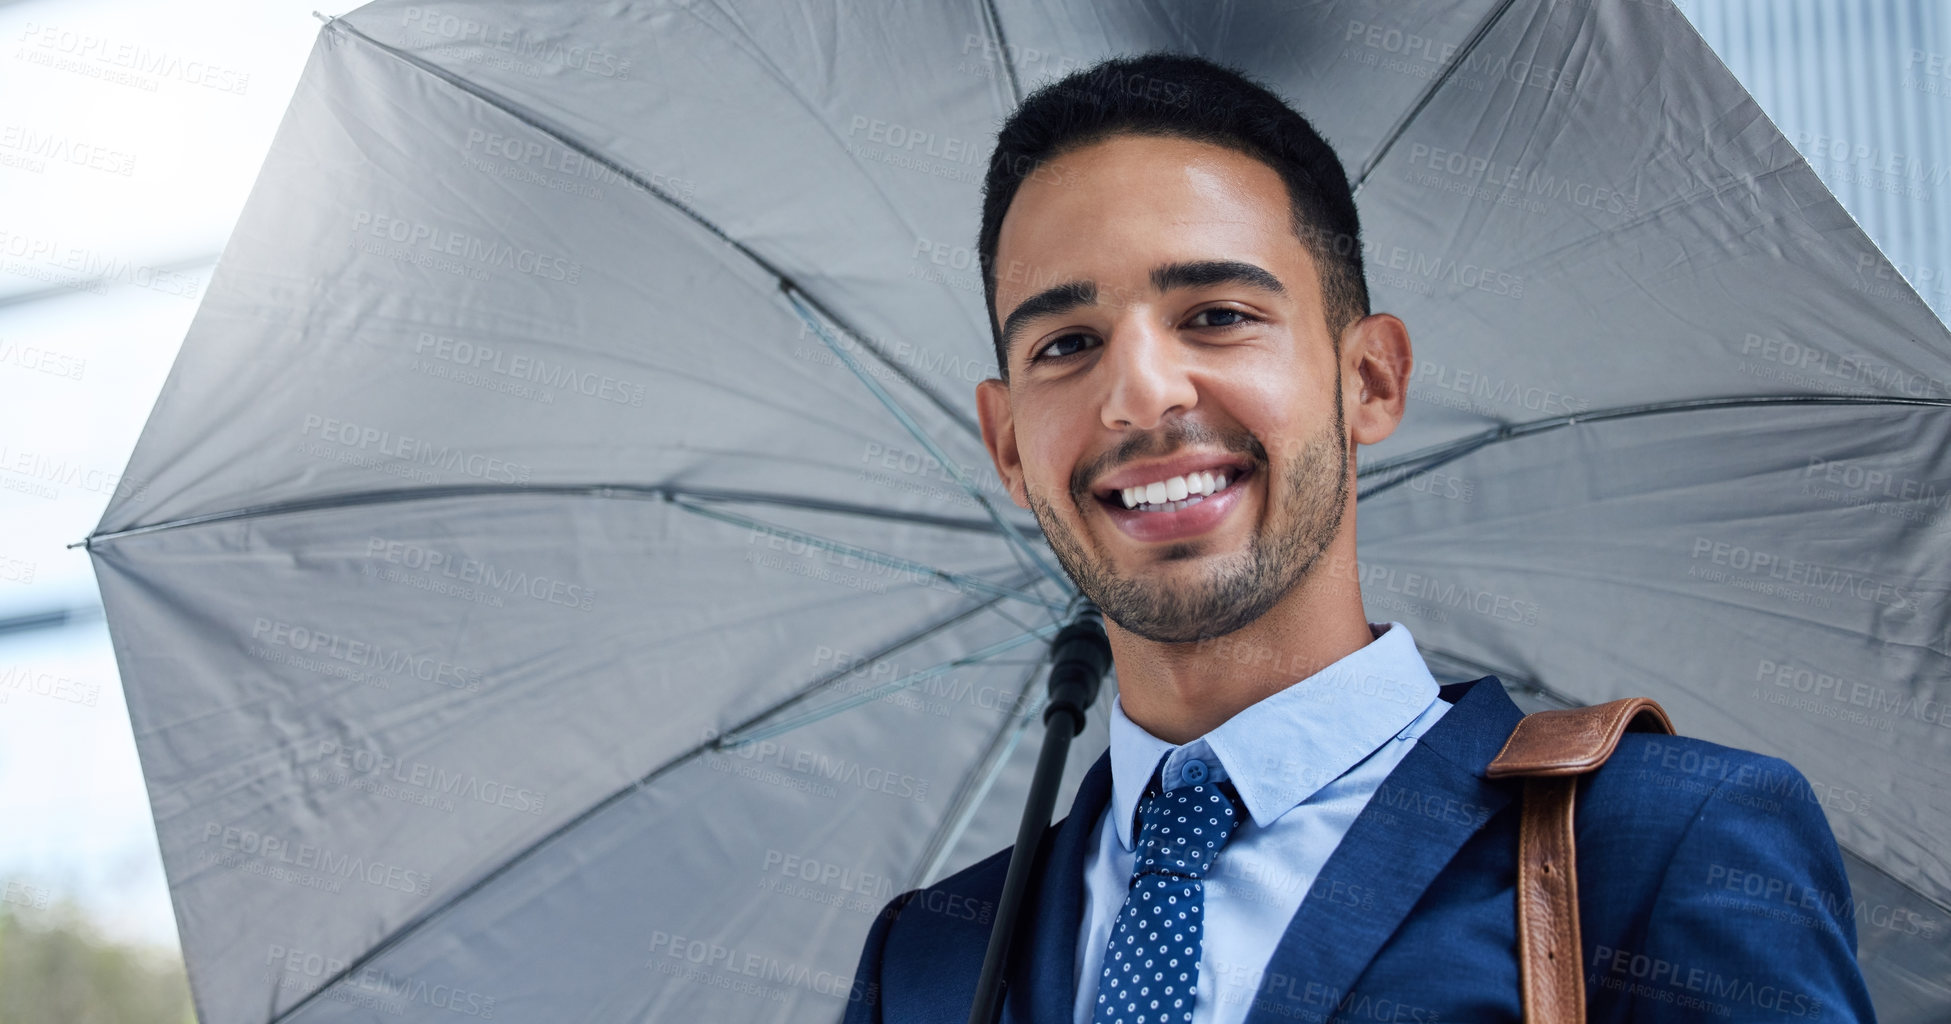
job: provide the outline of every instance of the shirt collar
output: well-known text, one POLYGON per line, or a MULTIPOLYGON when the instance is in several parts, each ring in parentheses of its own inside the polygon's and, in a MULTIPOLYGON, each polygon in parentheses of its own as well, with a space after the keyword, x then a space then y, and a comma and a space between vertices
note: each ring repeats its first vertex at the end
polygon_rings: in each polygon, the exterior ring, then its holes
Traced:
POLYGON ((1177 747, 1132 723, 1116 700, 1110 718, 1110 748, 1113 789, 1111 807, 1122 847, 1132 850, 1135 809, 1155 769, 1161 772, 1163 787, 1174 788, 1183 765, 1194 757, 1206 761, 1213 780, 1230 778, 1255 825, 1265 828, 1398 735, 1406 733, 1437 698, 1439 688, 1403 623, 1369 624, 1373 641, 1325 668, 1258 701, 1198 739, 1177 747))

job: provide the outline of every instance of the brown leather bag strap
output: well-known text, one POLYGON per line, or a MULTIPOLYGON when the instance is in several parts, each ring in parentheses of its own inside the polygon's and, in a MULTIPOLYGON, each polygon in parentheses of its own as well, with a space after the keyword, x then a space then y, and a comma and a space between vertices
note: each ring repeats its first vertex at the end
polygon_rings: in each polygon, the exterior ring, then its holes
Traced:
POLYGON ((1486 772, 1489 778, 1526 777, 1520 829, 1517 893, 1521 990, 1525 1024, 1583 1024, 1585 1016, 1574 838, 1574 817, 1577 776, 1598 768, 1610 755, 1627 730, 1673 733, 1664 709, 1648 698, 1628 698, 1595 706, 1533 713, 1521 720, 1486 772))

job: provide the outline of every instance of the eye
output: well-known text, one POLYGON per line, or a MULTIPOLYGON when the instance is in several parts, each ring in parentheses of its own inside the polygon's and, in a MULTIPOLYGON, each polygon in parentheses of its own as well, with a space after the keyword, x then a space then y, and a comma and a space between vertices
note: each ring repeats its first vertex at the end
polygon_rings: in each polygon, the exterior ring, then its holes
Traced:
POLYGON ((1195 321, 1202 317, 1214 316, 1233 319, 1203 324, 1192 323, 1191 326, 1223 329, 1236 327, 1246 323, 1258 323, 1260 319, 1237 309, 1226 307, 1212 307, 1195 313, 1193 319, 1195 321))
POLYGON ((1095 340, 1092 335, 1078 334, 1067 334, 1057 338, 1032 355, 1030 361, 1035 362, 1051 359, 1063 358, 1067 356, 1076 354, 1083 348, 1065 349, 1066 345, 1072 342, 1082 343, 1095 340))

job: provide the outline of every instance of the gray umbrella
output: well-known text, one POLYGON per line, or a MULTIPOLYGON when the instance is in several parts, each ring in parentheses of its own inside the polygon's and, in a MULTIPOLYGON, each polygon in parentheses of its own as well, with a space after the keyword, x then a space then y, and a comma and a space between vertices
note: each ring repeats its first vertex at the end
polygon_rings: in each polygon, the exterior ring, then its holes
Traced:
MULTIPOLYGON (((381 0, 327 24, 127 473, 150 486, 115 498, 89 540, 132 715, 194 992, 205 1024, 286 1020, 835 1020, 851 997, 858 944, 884 901, 1009 843, 1036 747, 1041 662, 1073 595, 1031 519, 1007 501, 973 426, 973 384, 994 369, 972 239, 993 125, 1034 85, 1111 55, 1162 49, 1206 55, 1259 77, 1314 120, 1358 181, 1375 303, 1409 323, 1418 353, 1406 423, 1362 463, 1360 580, 1371 620, 1408 623, 1441 675, 1497 674, 1534 705, 1653 695, 1685 733, 1786 757, 1804 772, 1849 857, 1863 958, 1886 1021, 1941 1016, 1950 984, 1946 557, 1951 339, 1677 12, 1661 2, 1038 3, 582 5, 381 0)), ((1078 746, 1100 749, 1107 696, 1078 746)))

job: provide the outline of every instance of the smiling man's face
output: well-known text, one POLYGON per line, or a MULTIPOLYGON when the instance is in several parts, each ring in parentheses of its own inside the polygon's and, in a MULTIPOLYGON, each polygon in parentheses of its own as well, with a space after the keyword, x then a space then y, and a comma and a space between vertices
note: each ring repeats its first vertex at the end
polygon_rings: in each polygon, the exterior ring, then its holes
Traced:
POLYGON ((1178 643, 1230 633, 1256 620, 1304 579, 1342 526, 1350 482, 1342 377, 1313 258, 1293 232, 1288 192, 1272 167, 1234 150, 1178 138, 1118 135, 1059 157, 1023 183, 1002 222, 996 253, 998 320, 1003 324, 1010 382, 984 381, 977 388, 984 440, 1017 504, 1032 510, 1071 579, 1119 626, 1150 641, 1178 643))

